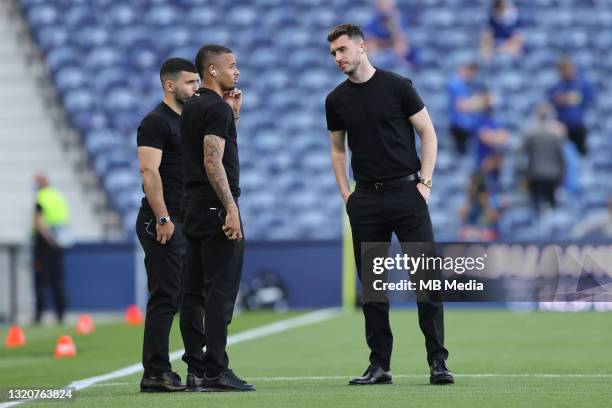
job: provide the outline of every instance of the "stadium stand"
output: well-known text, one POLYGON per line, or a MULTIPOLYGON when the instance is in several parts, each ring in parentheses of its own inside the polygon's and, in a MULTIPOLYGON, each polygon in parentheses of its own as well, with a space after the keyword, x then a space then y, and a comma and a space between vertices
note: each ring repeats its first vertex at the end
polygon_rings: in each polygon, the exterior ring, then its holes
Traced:
MULTIPOLYGON (((323 103, 326 94, 345 78, 335 68, 327 49, 326 32, 333 24, 348 21, 366 24, 373 14, 373 3, 362 0, 305 0, 286 2, 272 0, 219 2, 210 0, 81 0, 21 0, 22 11, 40 48, 72 127, 80 134, 95 171, 100 175, 113 208, 122 213, 125 231, 132 231, 141 193, 135 150, 135 129, 139 121, 162 97, 157 72, 161 62, 172 55, 192 59, 202 43, 224 43, 234 50, 241 70, 240 85, 246 95, 239 128, 243 196, 241 206, 248 239, 327 239, 341 236, 342 209, 330 165, 323 103)), ((489 88, 502 99, 496 114, 511 133, 509 145, 516 150, 521 143, 520 134, 534 105, 543 99, 556 80, 555 61, 561 53, 568 52, 597 86, 599 97, 588 116, 590 154, 583 159, 573 158, 577 186, 561 191, 558 210, 537 218, 519 187, 516 175, 517 159, 511 153, 505 158, 501 181, 509 207, 500 218, 501 239, 567 238, 571 226, 591 212, 606 206, 612 187, 606 177, 612 169, 612 100, 608 73, 612 71, 612 0, 523 0, 515 2, 520 9, 526 54, 518 59, 495 58, 485 67, 484 78, 489 88)), ((398 0, 398 8, 410 19, 409 40, 419 52, 419 68, 411 72, 393 59, 382 60, 379 64, 410 76, 427 104, 440 138, 440 149, 430 207, 437 240, 455 240, 460 226, 459 212, 472 171, 473 158, 460 158, 453 150, 447 131, 445 83, 458 64, 477 53, 480 35, 487 22, 490 2, 482 0, 398 0)))
MULTIPOLYGON (((1 1, 0 6, 0 60, 1 100, 0 121, 2 125, 0 132, 0 212, 4 215, 5 225, 0 236, 0 244, 21 244, 30 241, 34 209, 34 174, 40 170, 46 173, 52 185, 63 192, 71 209, 71 229, 75 238, 81 241, 97 241, 112 236, 113 225, 105 210, 105 194, 96 187, 97 180, 88 169, 86 157, 80 147, 79 138, 65 124, 61 110, 53 100, 52 89, 47 84, 44 65, 37 56, 36 47, 28 37, 28 29, 20 17, 19 9, 11 1, 1 1)), ((119 227, 115 219, 115 230, 119 227)))

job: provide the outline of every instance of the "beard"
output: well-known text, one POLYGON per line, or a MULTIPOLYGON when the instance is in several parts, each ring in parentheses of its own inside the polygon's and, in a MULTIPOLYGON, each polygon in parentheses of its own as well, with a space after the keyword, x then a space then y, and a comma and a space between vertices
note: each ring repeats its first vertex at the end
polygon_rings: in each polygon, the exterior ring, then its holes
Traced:
POLYGON ((221 87, 224 92, 230 91, 234 89, 235 89, 235 80, 231 79, 221 84, 221 87))
POLYGON ((192 97, 185 94, 176 94, 175 93, 174 98, 176 102, 179 106, 184 106, 185 104, 185 103, 192 97))

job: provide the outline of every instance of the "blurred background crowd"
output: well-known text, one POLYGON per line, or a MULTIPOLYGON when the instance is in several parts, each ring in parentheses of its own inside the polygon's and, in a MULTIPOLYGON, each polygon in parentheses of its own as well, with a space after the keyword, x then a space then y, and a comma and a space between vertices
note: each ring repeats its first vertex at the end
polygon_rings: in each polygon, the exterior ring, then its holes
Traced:
MULTIPOLYGON (((65 191, 75 213, 71 220, 77 239, 132 239, 136 212, 142 195, 135 151, 135 129, 141 118, 161 99, 158 71, 161 62, 172 55, 192 59, 202 43, 223 43, 234 49, 241 71, 240 84, 245 96, 240 132, 243 197, 241 201, 246 237, 257 240, 307 240, 338 239, 342 233, 342 209, 330 165, 323 111, 324 96, 345 78, 336 70, 326 48, 325 33, 334 24, 347 21, 362 24, 368 38, 370 53, 376 66, 393 70, 410 77, 428 106, 441 144, 430 206, 437 240, 478 240, 567 239, 609 233, 612 185, 605 180, 612 166, 612 103, 607 76, 612 70, 612 2, 605 0, 456 0, 302 1, 280 2, 274 0, 219 2, 204 0, 90 0, 86 1, 20 0, 12 11, 25 19, 25 30, 15 36, 34 40, 25 65, 39 65, 44 85, 31 84, 48 91, 42 114, 53 110, 53 127, 60 128, 64 147, 56 156, 40 142, 37 149, 23 143, 25 151, 41 149, 40 157, 29 156, 28 168, 51 169, 50 180, 65 191), (76 173, 65 175, 61 167, 70 165, 70 153, 79 157, 76 173)), ((20 127, 15 145, 37 131, 23 124, 33 116, 27 114, 14 125, 20 127)), ((21 62, 17 58, 2 64, 18 72, 21 62)), ((20 205, 18 211, 27 213, 31 217, 30 207, 20 205)), ((16 53, 28 49, 19 42, 16 53)))

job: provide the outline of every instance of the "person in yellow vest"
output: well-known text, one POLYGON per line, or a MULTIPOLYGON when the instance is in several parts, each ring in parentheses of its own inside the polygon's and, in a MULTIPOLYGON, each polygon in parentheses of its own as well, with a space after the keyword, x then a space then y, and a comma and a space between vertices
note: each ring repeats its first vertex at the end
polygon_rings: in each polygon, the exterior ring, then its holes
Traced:
POLYGON ((36 300, 36 307, 35 322, 40 323, 45 301, 45 287, 50 287, 54 300, 55 309, 58 322, 62 323, 66 306, 66 298, 64 290, 63 267, 63 251, 67 244, 67 233, 70 216, 68 207, 65 199, 61 192, 50 186, 47 177, 41 173, 35 175, 35 183, 37 188, 34 221, 34 249, 33 253, 34 267, 34 276, 36 300))

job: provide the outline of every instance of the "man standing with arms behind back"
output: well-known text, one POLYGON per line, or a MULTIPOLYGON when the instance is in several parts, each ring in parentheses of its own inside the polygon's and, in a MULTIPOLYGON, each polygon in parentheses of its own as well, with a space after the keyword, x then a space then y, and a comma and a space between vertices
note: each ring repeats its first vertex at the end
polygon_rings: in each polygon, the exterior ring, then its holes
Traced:
POLYGON ((569 140, 573 142, 579 153, 583 156, 587 154, 587 132, 586 113, 588 109, 593 103, 595 99, 595 91, 592 85, 583 75, 579 75, 576 67, 568 56, 563 56, 558 63, 558 69, 560 77, 559 81, 549 92, 549 97, 557 112, 558 120, 566 126, 569 140))
POLYGON ((231 322, 242 271, 244 251, 243 233, 238 206, 239 189, 239 166, 236 124, 239 118, 242 101, 241 92, 235 88, 239 74, 234 55, 228 48, 218 45, 204 45, 196 55, 196 65, 203 84, 185 107, 181 129, 182 147, 185 160, 186 187, 184 229, 187 240, 187 266, 184 299, 181 311, 181 331, 185 347, 183 359, 188 364, 187 391, 254 391, 254 387, 238 377, 229 367, 229 360, 225 351, 228 327, 231 322))
POLYGON ((142 120, 137 133, 138 154, 145 196, 142 201, 136 224, 137 235, 145 253, 145 264, 150 295, 147 305, 144 334, 143 361, 144 372, 140 385, 142 392, 162 392, 183 391, 185 387, 178 375, 172 371, 169 359, 169 335, 174 316, 180 307, 184 268, 185 240, 180 227, 180 216, 184 185, 182 155, 180 147, 180 122, 183 105, 193 94, 197 88, 197 75, 195 67, 191 62, 177 57, 165 61, 160 70, 160 78, 164 93, 164 100, 142 120))
MULTIPOLYGON (((367 46, 360 27, 345 23, 332 29, 328 35, 330 50, 338 67, 349 77, 328 95, 325 102, 328 128, 330 132, 332 165, 351 225, 357 271, 361 280, 361 242, 390 242, 392 233, 396 234, 401 242, 433 242, 433 233, 427 205, 430 193, 437 148, 436 134, 426 108, 409 80, 391 72, 375 68, 370 63, 366 54, 367 46), (356 182, 356 190, 351 195, 348 182, 346 144, 347 136, 352 155, 351 164, 356 182), (416 153, 414 128, 422 139, 421 163, 416 153)), ((391 384, 390 364, 393 339, 389 321, 389 302, 363 302, 367 343, 370 349, 370 364, 363 375, 350 380, 350 385, 391 384)), ((454 377, 445 364, 449 353, 443 345, 443 311, 441 302, 417 302, 420 327, 426 339, 427 358, 430 368, 430 384, 453 384, 454 377)))
POLYGON ((66 232, 70 218, 69 208, 63 194, 58 190, 50 186, 48 179, 45 174, 38 172, 35 177, 35 181, 37 189, 36 196, 36 203, 34 219, 34 230, 35 234, 33 259, 34 263, 34 277, 36 300, 36 307, 35 324, 41 323, 44 302, 46 285, 50 286, 53 296, 57 319, 58 323, 62 324, 66 307, 66 299, 64 287, 63 259, 64 251, 62 237, 66 232))

